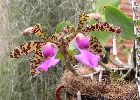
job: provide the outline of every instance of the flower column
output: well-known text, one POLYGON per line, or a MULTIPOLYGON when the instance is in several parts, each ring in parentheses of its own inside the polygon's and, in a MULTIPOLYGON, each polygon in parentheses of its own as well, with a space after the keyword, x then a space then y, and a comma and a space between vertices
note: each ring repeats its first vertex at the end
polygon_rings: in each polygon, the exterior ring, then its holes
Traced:
POLYGON ((140 97, 140 58, 139 54, 140 48, 140 42, 139 38, 140 32, 136 25, 136 24, 139 19, 138 14, 137 15, 138 6, 139 6, 135 0, 132 0, 132 7, 133 15, 134 29, 134 38, 135 36, 134 45, 134 50, 135 48, 134 53, 134 58, 135 62, 134 60, 136 71, 136 75, 135 75, 137 87, 138 87, 138 100, 140 97))

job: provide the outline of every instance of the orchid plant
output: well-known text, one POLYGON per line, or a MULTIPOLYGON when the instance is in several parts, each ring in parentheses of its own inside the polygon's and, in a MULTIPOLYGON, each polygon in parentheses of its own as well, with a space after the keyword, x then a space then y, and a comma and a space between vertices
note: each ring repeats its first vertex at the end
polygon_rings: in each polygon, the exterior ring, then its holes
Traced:
POLYGON ((71 65, 72 60, 73 61, 77 61, 88 67, 89 67, 93 68, 98 66, 98 62, 103 58, 105 57, 105 51, 98 40, 95 36, 88 36, 89 32, 96 31, 107 31, 119 34, 121 31, 122 30, 118 27, 111 25, 106 22, 98 22, 94 24, 86 26, 85 23, 91 18, 90 15, 84 14, 86 13, 82 13, 79 15, 79 19, 78 26, 76 29, 72 26, 68 26, 64 27, 64 29, 57 34, 56 33, 49 37, 44 33, 40 24, 38 24, 32 27, 30 27, 26 29, 22 32, 22 36, 23 35, 33 34, 42 38, 43 40, 43 42, 30 41, 31 42, 25 43, 21 45, 15 49, 11 51, 10 56, 10 58, 18 58, 22 55, 27 55, 31 52, 35 53, 31 61, 30 68, 30 72, 32 76, 33 77, 34 77, 40 73, 43 72, 47 72, 49 68, 56 65, 60 60, 61 59, 55 59, 56 56, 59 50, 61 52, 65 59, 65 65, 67 69, 71 71, 74 75, 78 75, 78 74, 71 65), (74 59, 68 52, 68 50, 67 50, 71 41, 73 41, 75 48, 81 53, 79 54, 74 56, 74 59))

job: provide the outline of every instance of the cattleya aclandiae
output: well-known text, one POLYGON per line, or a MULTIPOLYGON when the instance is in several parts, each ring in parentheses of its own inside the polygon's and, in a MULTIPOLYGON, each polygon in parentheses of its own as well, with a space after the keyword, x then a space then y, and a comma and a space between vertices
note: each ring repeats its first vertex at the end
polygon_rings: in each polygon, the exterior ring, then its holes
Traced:
POLYGON ((86 66, 89 67, 93 68, 98 66, 98 63, 100 59, 100 56, 94 54, 89 51, 89 47, 90 43, 89 45, 89 40, 88 36, 84 36, 82 33, 78 33, 76 37, 75 36, 74 44, 76 48, 80 53, 81 54, 75 55, 75 59, 76 59, 81 63, 86 66))
POLYGON ((55 66, 59 61, 59 59, 55 59, 55 57, 57 53, 57 47, 54 43, 48 42, 47 41, 46 46, 45 44, 42 50, 42 54, 45 60, 45 61, 35 69, 38 71, 43 71, 47 72, 48 70, 48 68, 55 66))
MULTIPOLYGON (((74 39, 78 32, 80 32, 85 35, 86 35, 91 32, 96 31, 107 31, 120 34, 121 30, 119 27, 116 27, 107 23, 108 22, 98 22, 92 25, 88 25, 88 26, 85 25, 90 16, 84 13, 81 13, 78 18, 79 20, 77 28, 76 28, 72 26, 68 26, 61 30, 62 31, 58 34, 53 34, 52 36, 48 36, 47 34, 43 32, 43 30, 40 24, 37 24, 24 30, 22 33, 22 35, 26 35, 31 34, 39 37, 43 40, 41 41, 31 41, 21 44, 14 49, 10 52, 10 58, 15 59, 13 58, 17 59, 21 56, 27 56, 31 53, 33 53, 33 56, 31 60, 30 61, 30 73, 32 77, 34 77, 38 75, 41 71, 38 73, 38 70, 42 70, 40 69, 36 69, 39 68, 44 60, 44 58, 42 54, 42 50, 41 50, 44 45, 46 45, 47 42, 50 42, 56 44, 59 50, 63 55, 65 59, 65 66, 67 66, 70 71, 74 73, 76 72, 71 68, 73 67, 68 67, 69 66, 71 66, 71 62, 78 62, 73 59, 71 55, 69 55, 67 51, 67 47, 72 40, 74 39), (67 35, 67 36, 65 39, 64 36, 67 35)), ((103 48, 98 40, 95 36, 90 36, 89 41, 89 50, 92 54, 96 54, 100 56, 102 59, 104 56, 104 52, 103 48)), ((86 50, 84 49, 79 49, 80 51, 80 53, 84 54, 82 50, 86 50)), ((46 62, 49 59, 45 59, 46 62)), ((75 57, 78 56, 77 54, 75 57)), ((47 66, 47 68, 46 71, 48 68, 47 66)), ((89 63, 89 60, 88 61, 89 63)), ((90 62, 91 64, 91 61, 90 62)))

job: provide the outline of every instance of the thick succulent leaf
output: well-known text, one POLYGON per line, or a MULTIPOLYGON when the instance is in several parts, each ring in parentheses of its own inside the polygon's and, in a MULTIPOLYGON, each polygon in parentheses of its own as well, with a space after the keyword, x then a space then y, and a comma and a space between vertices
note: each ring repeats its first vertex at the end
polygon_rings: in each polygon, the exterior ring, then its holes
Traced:
POLYGON ((127 39, 134 39, 133 28, 133 23, 132 19, 131 19, 125 15, 125 14, 115 7, 110 5, 107 5, 105 8, 105 17, 107 21, 108 22, 117 26, 121 27, 122 31, 120 35, 122 38, 127 39))
POLYGON ((55 32, 58 33, 67 25, 71 26, 72 24, 68 21, 63 21, 59 23, 56 28, 55 32))
POLYGON ((110 4, 114 6, 118 7, 118 6, 120 2, 120 0, 97 0, 95 4, 96 11, 98 12, 102 12, 102 8, 103 9, 105 5, 110 4))

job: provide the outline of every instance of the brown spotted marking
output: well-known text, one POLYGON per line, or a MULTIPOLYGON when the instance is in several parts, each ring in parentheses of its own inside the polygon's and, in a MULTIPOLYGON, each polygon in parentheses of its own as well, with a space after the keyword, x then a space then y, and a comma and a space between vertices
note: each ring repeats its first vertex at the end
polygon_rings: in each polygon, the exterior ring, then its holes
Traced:
POLYGON ((49 37, 44 33, 43 32, 42 28, 40 24, 37 24, 33 26, 32 33, 33 34, 40 37, 44 40, 48 39, 49 37))
POLYGON ((71 42, 76 36, 77 32, 75 31, 74 27, 66 25, 61 31, 59 34, 59 40, 64 39, 66 40, 64 40, 66 44, 67 42, 67 44, 71 42), (68 35, 68 33, 69 33, 69 34, 68 35))
POLYGON ((31 61, 30 62, 30 73, 32 77, 34 77, 38 75, 40 73, 44 71, 36 71, 36 69, 43 61, 44 60, 43 57, 41 50, 42 49, 38 49, 35 53, 31 61))
POLYGON ((58 36, 57 37, 58 41, 62 39, 66 39, 65 40, 66 43, 70 43, 75 37, 77 33, 76 32, 74 28, 74 27, 66 25, 60 32, 58 36), (69 33, 69 34, 68 35, 68 33, 69 33))
POLYGON ((64 33, 65 34, 70 33, 74 34, 75 32, 75 28, 72 26, 70 26, 66 25, 61 31, 60 33, 64 33))
POLYGON ((59 37, 59 34, 57 37, 57 34, 53 34, 50 38, 49 36, 50 42, 52 42, 56 43, 58 41, 59 37))
POLYGON ((105 56, 104 49, 101 45, 97 38, 95 36, 91 36, 89 42, 90 46, 89 50, 90 48, 90 52, 91 52, 100 56, 100 57, 104 57, 105 56))
POLYGON ((58 46, 60 50, 63 54, 65 54, 68 44, 69 43, 65 42, 65 39, 61 38, 59 41, 60 44, 58 46))
POLYGON ((96 23, 92 25, 85 27, 82 31, 82 33, 85 33, 95 31, 106 31, 115 33, 120 34, 121 30, 120 27, 118 27, 111 25, 106 22, 100 22, 96 23))
POLYGON ((42 47, 44 44, 43 42, 39 42, 31 41, 27 43, 25 43, 21 45, 15 49, 13 49, 10 53, 10 58, 14 58, 18 59, 20 56, 25 55, 25 56, 29 54, 30 52, 34 52, 38 49, 42 47))
POLYGON ((87 14, 83 13, 82 12, 79 16, 79 20, 77 30, 75 31, 80 32, 83 27, 83 26, 85 23, 89 18, 89 16, 87 14))
POLYGON ((60 33, 64 35, 61 36, 68 35, 65 37, 65 42, 69 43, 70 42, 75 38, 78 32, 80 32, 83 27, 83 26, 85 23, 89 18, 89 16, 87 14, 83 13, 82 12, 79 16, 79 20, 77 29, 75 31, 75 28, 71 26, 66 25, 61 31, 60 33), (71 33, 69 34, 67 35, 67 33, 71 33))
POLYGON ((66 43, 70 43, 76 36, 77 32, 76 34, 69 34, 69 35, 65 37, 65 41, 66 43))

